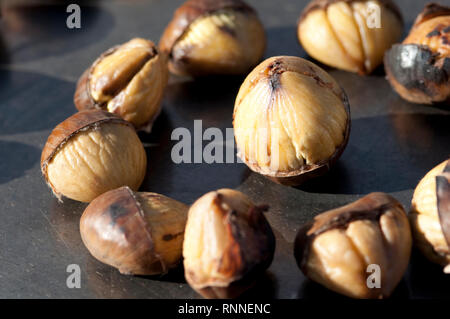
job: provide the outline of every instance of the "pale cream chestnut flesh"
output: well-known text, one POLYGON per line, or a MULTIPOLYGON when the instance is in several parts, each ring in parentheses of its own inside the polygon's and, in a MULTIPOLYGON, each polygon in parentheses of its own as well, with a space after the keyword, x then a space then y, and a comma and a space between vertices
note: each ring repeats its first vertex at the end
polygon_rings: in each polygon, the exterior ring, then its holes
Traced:
POLYGON ((59 200, 64 196, 82 202, 89 202, 106 191, 122 186, 129 186, 132 190, 137 190, 145 177, 147 158, 144 148, 132 125, 118 116, 101 110, 90 110, 76 113, 58 125, 49 136, 41 155, 41 170, 46 181, 55 195, 59 200))
POLYGON ((402 278, 408 265, 410 257, 412 242, 411 232, 407 216, 401 204, 391 196, 383 193, 372 193, 348 205, 323 213, 315 217, 313 221, 303 226, 298 233, 295 243, 295 255, 299 266, 306 276, 329 289, 352 298, 384 298, 390 296, 393 291, 402 278), (368 277, 373 274, 378 277, 368 277))
POLYGON ((335 80, 320 67, 302 58, 286 56, 279 56, 267 59, 255 68, 247 77, 242 85, 236 98, 233 119, 234 132, 239 156, 250 169, 282 184, 289 185, 298 185, 308 179, 326 173, 342 153, 348 142, 350 131, 350 108, 346 94, 335 80))

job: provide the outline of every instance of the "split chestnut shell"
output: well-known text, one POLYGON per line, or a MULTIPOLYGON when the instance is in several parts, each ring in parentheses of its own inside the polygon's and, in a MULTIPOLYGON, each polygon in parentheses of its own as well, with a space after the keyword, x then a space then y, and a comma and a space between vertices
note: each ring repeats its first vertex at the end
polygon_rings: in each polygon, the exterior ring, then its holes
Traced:
POLYGON ((407 216, 401 204, 391 196, 383 193, 372 193, 348 205, 317 215, 312 222, 308 223, 300 229, 295 242, 295 256, 299 266, 306 276, 331 290, 353 298, 381 298, 388 297, 403 277, 409 262, 412 244, 411 232, 407 216), (374 277, 369 278, 372 273, 374 277))
POLYGON ((223 189, 205 194, 190 207, 186 228, 183 249, 185 276, 191 287, 206 298, 233 298, 238 296, 254 284, 256 280, 271 264, 275 248, 275 238, 270 226, 262 213, 268 208, 264 206, 255 206, 249 198, 238 191, 227 189, 223 189))
POLYGON ((80 222, 80 231, 83 242, 92 255, 102 262, 118 269, 122 274, 147 275, 164 274, 170 269, 176 267, 181 262, 183 238, 188 209, 183 203, 156 193, 134 192, 128 187, 122 187, 103 194, 90 203, 82 215, 80 222))
POLYGON ((132 125, 118 116, 101 110, 91 110, 76 113, 58 125, 49 136, 41 155, 41 170, 46 181, 59 200, 63 195, 69 198, 84 202, 89 202, 106 191, 126 185, 135 190, 139 188, 145 176, 147 160, 145 150, 132 125))
POLYGON ((234 132, 239 156, 249 168, 279 183, 287 185, 297 185, 310 178, 324 174, 339 157, 347 144, 350 131, 350 109, 346 94, 331 76, 315 64, 298 57, 278 56, 265 60, 248 75, 241 87, 236 99, 233 117, 234 132))
POLYGON ((162 99, 168 80, 167 57, 160 53, 152 41, 136 38, 126 43, 113 47, 101 55, 83 74, 79 80, 74 98, 75 105, 78 110, 95 109, 102 109, 119 115, 124 119, 130 122, 139 130, 150 131, 152 124, 160 112, 162 99))
POLYGON ((387 77, 392 86, 401 97, 410 102, 427 104, 438 103, 450 103, 450 7, 446 7, 432 3, 426 6, 423 11, 417 18, 407 38, 400 44, 396 44, 385 54, 385 66, 387 77))
POLYGON ((241 0, 189 0, 176 10, 172 20, 167 27, 162 36, 159 44, 162 51, 169 56, 169 70, 175 74, 197 76, 227 74, 243 74, 247 72, 259 62, 263 56, 266 44, 266 38, 264 29, 255 11, 241 0))
POLYGON ((426 174, 416 187, 413 198, 410 219, 416 245, 428 259, 443 266, 445 273, 450 273, 450 160, 447 160, 438 165, 426 174))
POLYGON ((384 52, 400 39, 403 29, 403 21, 399 10, 392 0, 377 0, 373 1, 361 0, 314 0, 303 10, 298 23, 298 38, 301 44, 308 54, 317 60, 327 65, 341 69, 362 74, 369 74, 383 62, 384 52))

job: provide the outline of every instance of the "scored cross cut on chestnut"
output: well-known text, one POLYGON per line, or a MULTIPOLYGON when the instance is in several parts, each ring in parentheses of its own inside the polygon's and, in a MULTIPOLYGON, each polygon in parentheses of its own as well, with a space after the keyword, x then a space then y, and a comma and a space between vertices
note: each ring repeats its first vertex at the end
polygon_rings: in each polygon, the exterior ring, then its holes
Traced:
POLYGON ((401 14, 394 2, 390 0, 312 0, 303 11, 298 21, 298 38, 301 44, 308 54, 317 60, 327 65, 348 71, 364 74, 369 74, 383 62, 384 52, 401 38, 403 27, 403 22, 401 14))
POLYGON ((63 196, 83 202, 89 202, 106 191, 125 185, 137 191, 145 176, 147 160, 145 150, 132 125, 115 114, 100 110, 89 110, 76 113, 57 125, 48 138, 41 155, 41 170, 46 181, 55 195, 59 200, 63 196))
POLYGON ((159 51, 152 41, 139 38, 135 38, 126 43, 113 47, 104 53, 83 73, 78 82, 74 98, 75 105, 78 110, 95 109, 102 109, 117 114, 134 125, 138 129, 149 132, 154 121, 160 112, 163 95, 168 80, 167 57, 159 51))
POLYGON ((254 9, 241 0, 188 0, 180 7, 176 11, 172 19, 161 38, 159 45, 162 51, 169 56, 169 68, 171 72, 181 75, 199 76, 225 74, 243 74, 247 72, 259 62, 263 56, 266 44, 266 38, 264 29, 254 9))
POLYGON ((355 202, 339 208, 318 215, 299 230, 295 243, 295 257, 300 268, 305 275, 314 281, 321 284, 329 289, 353 298, 384 298, 389 296, 403 277, 409 262, 412 244, 411 230, 406 214, 401 204, 391 196, 383 193, 372 193, 355 202), (369 269, 371 265, 379 266, 378 279, 378 285, 368 286, 369 269))
POLYGON ((282 184, 289 185, 297 185, 312 177, 324 174, 341 155, 347 144, 350 132, 350 108, 346 94, 339 85, 330 75, 313 63, 298 57, 280 56, 267 59, 255 68, 247 77, 241 87, 237 96, 233 116, 233 125, 239 157, 245 162, 250 169, 282 184))

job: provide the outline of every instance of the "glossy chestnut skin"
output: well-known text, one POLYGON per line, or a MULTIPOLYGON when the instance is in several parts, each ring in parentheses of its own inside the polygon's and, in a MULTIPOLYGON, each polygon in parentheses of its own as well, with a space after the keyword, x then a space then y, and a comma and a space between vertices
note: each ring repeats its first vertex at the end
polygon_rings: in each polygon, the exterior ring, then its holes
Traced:
POLYGON ((134 125, 136 129, 150 132, 153 123, 160 113, 163 96, 168 80, 167 57, 161 53, 152 41, 139 38, 135 38, 125 43, 114 47, 102 54, 83 74, 79 79, 74 97, 74 102, 77 110, 96 109, 102 109, 117 114, 134 125))
POLYGON ((229 189, 222 189, 205 194, 190 207, 186 228, 183 249, 184 264, 186 280, 193 289, 206 298, 235 298, 252 286, 255 282, 271 264, 275 248, 275 238, 270 226, 263 214, 268 206, 255 206, 249 198, 240 192, 229 189))
POLYGON ((252 71, 243 82, 236 99, 233 117, 234 133, 239 156, 250 169, 278 183, 286 185, 298 185, 309 179, 325 174, 340 156, 346 147, 350 134, 351 119, 348 98, 337 82, 325 71, 313 63, 298 57, 280 56, 266 59, 252 71))
POLYGON ((159 194, 134 192, 128 187, 122 187, 103 194, 90 203, 83 213, 80 222, 80 231, 83 242, 92 255, 100 261, 118 269, 122 274, 137 275, 148 275, 165 274, 171 269, 179 265, 181 261, 183 239, 188 207, 182 203, 159 194))
POLYGON ((400 44, 394 45, 386 54, 384 60, 387 77, 391 85, 398 94, 404 99, 410 102, 415 103, 429 104, 438 103, 450 104, 450 7, 442 6, 438 4, 431 3, 426 5, 423 11, 417 18, 407 38, 400 44))
POLYGON ((450 160, 446 160, 434 168, 426 174, 416 187, 412 201, 412 205, 410 215, 410 220, 416 245, 429 260, 443 266, 445 273, 450 273, 450 160))
POLYGON ((298 21, 297 32, 299 41, 308 54, 317 60, 329 66, 364 75, 369 74, 379 66, 383 61, 384 52, 400 39, 403 29, 403 21, 400 11, 392 0, 377 0, 373 1, 361 0, 312 0, 304 9, 298 21))
POLYGON ((348 205, 317 215, 314 220, 306 224, 299 230, 295 243, 294 253, 299 267, 306 276, 331 290, 353 298, 384 298, 389 296, 402 278, 410 259, 412 240, 408 219, 402 205, 392 197, 383 193, 372 193, 348 205), (370 273, 368 267, 372 265, 377 265, 379 269, 379 286, 369 287, 368 282, 370 273))
POLYGON ((261 60, 266 46, 266 38, 264 29, 254 9, 241 0, 188 0, 176 10, 172 19, 161 38, 159 45, 162 51, 169 56, 169 68, 171 72, 180 75, 196 76, 245 74, 261 60))
POLYGON ((126 185, 135 190, 140 186, 145 176, 147 159, 145 151, 132 125, 118 116, 101 110, 90 110, 76 113, 58 125, 49 136, 41 155, 41 169, 43 176, 57 198, 61 201, 62 195, 72 199, 84 202, 89 202, 106 191, 126 185))

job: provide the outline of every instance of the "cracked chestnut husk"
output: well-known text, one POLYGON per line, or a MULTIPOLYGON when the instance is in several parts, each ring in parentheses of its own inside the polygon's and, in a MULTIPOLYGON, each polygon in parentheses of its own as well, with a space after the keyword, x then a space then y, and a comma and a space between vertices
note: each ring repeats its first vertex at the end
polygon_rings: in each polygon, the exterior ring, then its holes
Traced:
POLYGON ((48 138, 41 155, 41 169, 43 176, 57 198, 61 200, 62 196, 83 202, 89 202, 106 191, 126 185, 135 190, 140 186, 145 176, 147 160, 145 150, 132 125, 115 114, 100 110, 89 110, 78 112, 57 125, 48 138))
POLYGON ((395 45, 385 54, 385 68, 388 79, 394 89, 401 97, 410 102, 423 104, 444 103, 448 104, 450 101, 450 8, 432 3, 425 6, 424 10, 417 18, 407 38, 400 44, 395 45))
POLYGON ((135 38, 121 45, 116 46, 103 53, 83 74, 79 79, 74 97, 75 106, 78 110, 95 109, 101 109, 117 114, 134 125, 137 129, 149 132, 153 123, 161 111, 161 104, 165 88, 168 82, 167 57, 159 51, 152 41, 139 38, 135 38))
POLYGON ((350 108, 346 94, 334 79, 317 65, 298 57, 279 56, 267 59, 254 69, 247 77, 241 87, 236 99, 233 117, 234 132, 239 156, 250 169, 267 177, 276 182, 287 185, 298 185, 310 178, 324 174, 341 155, 347 144, 350 132, 350 108))
POLYGON ((442 265, 445 273, 450 274, 450 160, 446 160, 427 173, 417 186, 414 193, 410 215, 410 220, 414 238, 416 245, 425 256, 432 262, 442 265))
POLYGON ((146 192, 133 192, 130 188, 125 186, 105 193, 93 200, 85 210, 80 221, 80 231, 83 242, 91 254, 100 261, 118 269, 122 274, 139 275, 148 275, 165 274, 171 269, 176 267, 180 264, 182 256, 182 246, 188 210, 188 206, 178 201, 159 194, 146 192))
POLYGON ((268 208, 267 206, 255 206, 249 198, 240 192, 229 189, 222 189, 205 194, 192 205, 189 211, 184 240, 183 251, 185 274, 186 280, 193 289, 206 298, 235 298, 251 287, 270 265, 273 258, 275 247, 275 238, 271 228, 263 214, 268 208))
POLYGON ((354 298, 384 298, 389 296, 403 277, 409 262, 412 244, 412 237, 407 216, 401 204, 391 196, 383 193, 372 193, 357 201, 345 206, 317 215, 312 222, 306 224, 299 230, 295 243, 295 256, 298 264, 303 273, 312 280, 338 293, 354 298), (369 265, 379 265, 379 287, 369 288, 369 265))
POLYGON ((384 52, 400 39, 403 29, 403 20, 399 10, 392 0, 365 1, 351 0, 313 0, 306 7, 299 18, 297 32, 299 41, 307 53, 315 59, 325 64, 336 68, 361 74, 369 74, 383 62, 384 52))
POLYGON ((254 9, 241 0, 189 0, 177 9, 172 19, 161 38, 159 45, 162 51, 169 56, 169 68, 171 72, 180 75, 200 76, 211 75, 226 75, 245 74, 261 60, 266 46, 266 37, 264 29, 254 9))

